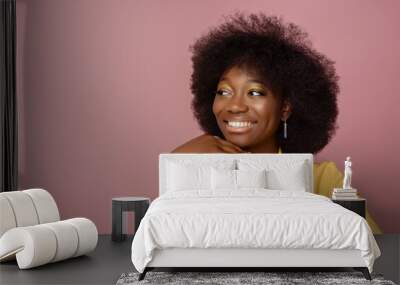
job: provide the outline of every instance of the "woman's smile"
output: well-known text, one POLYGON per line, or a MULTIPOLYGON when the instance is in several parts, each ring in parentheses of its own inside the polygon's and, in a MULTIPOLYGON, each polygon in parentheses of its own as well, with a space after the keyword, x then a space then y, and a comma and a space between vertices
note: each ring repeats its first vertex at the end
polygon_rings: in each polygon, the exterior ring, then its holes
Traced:
POLYGON ((224 125, 227 131, 233 134, 243 134, 252 131, 252 130, 255 126, 256 123, 255 122, 247 121, 225 121, 224 119, 224 125))

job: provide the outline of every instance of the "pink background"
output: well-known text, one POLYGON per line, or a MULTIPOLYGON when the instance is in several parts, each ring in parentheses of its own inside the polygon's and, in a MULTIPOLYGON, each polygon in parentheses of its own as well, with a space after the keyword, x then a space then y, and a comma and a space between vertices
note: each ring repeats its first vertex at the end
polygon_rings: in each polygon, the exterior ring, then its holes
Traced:
POLYGON ((111 229, 111 198, 118 196, 147 196, 154 200, 158 192, 158 154, 170 151, 187 140, 202 134, 190 111, 191 94, 189 88, 191 69, 189 45, 210 27, 222 22, 224 16, 236 10, 276 14, 305 28, 317 49, 335 61, 340 80, 338 131, 329 145, 315 157, 316 161, 333 160, 343 171, 343 161, 348 154, 353 158, 353 184, 367 200, 370 212, 385 232, 400 232, 400 197, 397 147, 400 143, 399 80, 400 68, 399 1, 347 1, 265 1, 225 1, 73 0, 17 0, 17 66, 20 154, 19 161, 20 189, 42 187, 50 191, 56 200, 63 218, 82 216, 92 219, 98 227, 100 233, 109 233, 111 229))

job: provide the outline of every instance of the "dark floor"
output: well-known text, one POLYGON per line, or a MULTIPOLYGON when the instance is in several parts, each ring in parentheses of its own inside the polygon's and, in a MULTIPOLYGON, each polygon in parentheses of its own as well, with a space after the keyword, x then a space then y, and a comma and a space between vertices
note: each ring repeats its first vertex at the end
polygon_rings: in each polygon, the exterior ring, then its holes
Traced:
MULTIPOLYGON (((130 251, 132 236, 122 243, 112 242, 110 235, 101 235, 96 250, 87 256, 83 256, 27 270, 19 270, 17 266, 16 262, 0 263, 0 285, 13 284, 115 284, 121 274, 125 272, 135 271, 130 258, 130 251)), ((382 256, 375 261, 374 272, 384 274, 385 278, 393 281, 399 285, 400 273, 400 234, 393 235, 379 235, 375 236, 376 239, 382 252, 382 256)))
POLYGON ((42 266, 26 270, 19 270, 16 262, 9 262, 0 264, 0 285, 17 284, 115 284, 122 273, 127 272, 131 272, 135 270, 131 261, 130 256, 132 237, 122 242, 111 242, 111 235, 100 235, 97 247, 94 251, 86 256, 82 256, 54 263, 47 264, 42 266))

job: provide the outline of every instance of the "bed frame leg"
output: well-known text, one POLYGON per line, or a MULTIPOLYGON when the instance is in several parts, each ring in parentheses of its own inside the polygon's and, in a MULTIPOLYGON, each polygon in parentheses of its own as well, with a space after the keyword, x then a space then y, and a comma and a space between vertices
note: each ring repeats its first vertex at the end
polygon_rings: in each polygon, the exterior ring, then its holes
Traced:
POLYGON ((148 268, 146 267, 143 272, 139 274, 138 281, 140 281, 144 279, 146 274, 148 270, 148 268))
POLYGON ((371 276, 367 267, 358 267, 354 268, 355 270, 360 271, 363 273, 364 277, 368 280, 372 280, 371 276))

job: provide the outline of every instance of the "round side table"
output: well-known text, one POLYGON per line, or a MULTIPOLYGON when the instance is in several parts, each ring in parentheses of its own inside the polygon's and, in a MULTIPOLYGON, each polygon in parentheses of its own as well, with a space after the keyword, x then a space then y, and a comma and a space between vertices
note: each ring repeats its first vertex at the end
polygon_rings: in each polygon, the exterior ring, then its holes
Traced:
POLYGON ((122 231, 123 225, 123 212, 127 212, 132 211, 135 213, 135 232, 139 226, 141 220, 144 216, 150 204, 150 199, 145 197, 117 197, 112 199, 112 241, 121 241, 125 240, 126 236, 122 231))

